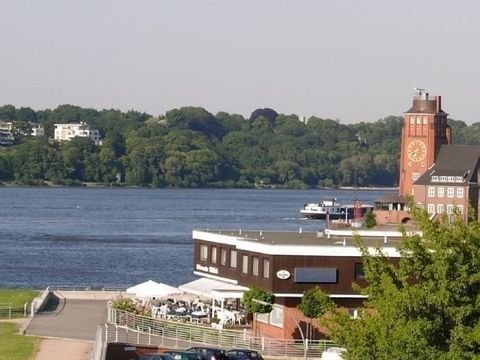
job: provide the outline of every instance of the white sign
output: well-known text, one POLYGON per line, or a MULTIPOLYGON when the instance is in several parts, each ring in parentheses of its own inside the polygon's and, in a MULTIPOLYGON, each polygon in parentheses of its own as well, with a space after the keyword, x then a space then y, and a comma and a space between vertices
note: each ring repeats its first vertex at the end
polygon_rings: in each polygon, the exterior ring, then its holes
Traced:
POLYGON ((276 274, 277 278, 282 279, 280 280, 285 280, 289 278, 290 278, 291 275, 289 271, 287 270, 278 270, 276 274))
POLYGON ((200 264, 196 264, 196 270, 198 270, 211 273, 214 274, 218 274, 218 269, 217 267, 209 266, 205 266, 200 264))
POLYGON ((196 264, 196 270, 205 271, 203 272, 208 272, 209 269, 208 266, 204 266, 200 264, 196 264))

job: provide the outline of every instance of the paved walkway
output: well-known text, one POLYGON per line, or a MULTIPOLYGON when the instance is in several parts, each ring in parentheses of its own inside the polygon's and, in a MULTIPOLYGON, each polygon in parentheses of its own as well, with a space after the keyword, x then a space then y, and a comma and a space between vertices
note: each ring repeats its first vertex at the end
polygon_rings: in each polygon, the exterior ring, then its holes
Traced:
POLYGON ((107 319, 107 301, 103 300, 84 300, 66 299, 63 309, 54 315, 41 316, 35 316, 28 327, 26 333, 32 335, 47 337, 70 339, 85 340, 93 341, 95 337, 98 325, 104 324, 107 319))
POLYGON ((75 299, 67 298, 65 300, 63 296, 60 298, 54 297, 47 304, 45 311, 32 319, 26 331, 26 334, 44 337, 40 343, 38 353, 34 360, 88 360, 90 355, 98 325, 105 323, 107 318, 107 300, 75 299))
POLYGON ((92 343, 87 341, 80 341, 56 339, 42 339, 39 346, 39 350, 34 360, 88 360, 89 358, 92 347, 92 343))

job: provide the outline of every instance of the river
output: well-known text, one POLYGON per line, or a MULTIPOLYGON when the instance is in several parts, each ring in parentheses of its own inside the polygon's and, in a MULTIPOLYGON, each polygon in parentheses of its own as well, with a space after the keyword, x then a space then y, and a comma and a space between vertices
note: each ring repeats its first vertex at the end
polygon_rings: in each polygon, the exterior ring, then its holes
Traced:
POLYGON ((193 279, 193 242, 191 236, 193 229, 218 229, 297 230, 315 231, 324 227, 324 221, 302 219, 298 212, 304 203, 335 197, 342 203, 351 203, 356 198, 367 203, 390 191, 316 190, 190 189, 83 188, 0 187, 0 287, 19 287, 42 288, 48 285, 71 285, 127 287, 149 279, 174 285, 178 285, 193 279))

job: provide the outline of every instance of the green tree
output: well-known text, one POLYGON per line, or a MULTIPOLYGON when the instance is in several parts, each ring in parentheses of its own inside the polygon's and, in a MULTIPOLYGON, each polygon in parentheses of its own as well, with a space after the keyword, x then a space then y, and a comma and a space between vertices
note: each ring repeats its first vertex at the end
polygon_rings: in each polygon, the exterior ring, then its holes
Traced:
POLYGON ((257 333, 256 318, 257 314, 263 314, 270 313, 273 308, 273 304, 275 299, 274 294, 264 289, 255 286, 246 291, 243 295, 243 302, 246 310, 254 315, 254 332, 257 333))
POLYGON ((304 292, 301 302, 298 306, 298 308, 306 317, 310 319, 309 330, 307 333, 307 338, 311 339, 313 338, 311 333, 312 325, 312 319, 319 318, 335 307, 334 303, 332 301, 326 293, 322 291, 321 287, 316 286, 304 292))
POLYGON ((22 138, 28 136, 30 136, 32 132, 32 127, 30 123, 25 121, 20 121, 16 120, 12 125, 12 134, 17 138, 22 138))
POLYGON ((21 107, 20 109, 16 109, 16 114, 15 112, 16 119, 17 121, 32 122, 37 122, 37 116, 36 112, 32 109, 28 107, 21 107))
POLYGON ((0 152, 0 181, 7 181, 12 179, 13 177, 13 171, 10 157, 0 152))
POLYGON ((243 302, 246 309, 248 311, 251 313, 270 313, 272 310, 272 305, 275 299, 274 295, 270 292, 261 288, 253 286, 247 291, 243 295, 243 302))
POLYGON ((0 107, 0 121, 12 121, 16 120, 16 111, 15 106, 11 105, 5 105, 0 107))
POLYGON ((365 215, 364 219, 365 225, 368 229, 375 227, 377 224, 376 218, 374 213, 372 212, 374 211, 368 211, 365 215))
POLYGON ((94 143, 91 139, 82 137, 75 137, 69 141, 62 143, 61 150, 64 158, 68 176, 70 179, 78 181, 100 181, 99 174, 99 167, 100 163, 98 155, 99 148, 94 143))
POLYGON ((480 355, 480 263, 480 225, 476 220, 466 224, 461 218, 450 219, 446 217, 439 221, 431 221, 425 211, 414 210, 414 215, 424 235, 405 236, 399 248, 401 258, 398 265, 394 265, 380 250, 376 255, 369 254, 366 248, 362 247, 365 276, 368 285, 360 292, 368 297, 368 302, 357 319, 351 319, 348 315, 337 312, 327 324, 335 341, 349 351, 344 355, 347 359, 478 359, 480 355))

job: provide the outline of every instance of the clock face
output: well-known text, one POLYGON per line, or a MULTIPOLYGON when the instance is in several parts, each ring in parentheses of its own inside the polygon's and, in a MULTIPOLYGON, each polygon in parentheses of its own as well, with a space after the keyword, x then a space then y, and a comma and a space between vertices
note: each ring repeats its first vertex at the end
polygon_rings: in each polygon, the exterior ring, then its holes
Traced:
POLYGON ((415 140, 410 142, 407 148, 407 153, 408 157, 411 161, 418 162, 419 162, 425 159, 427 150, 426 146, 424 142, 419 140, 415 140))

